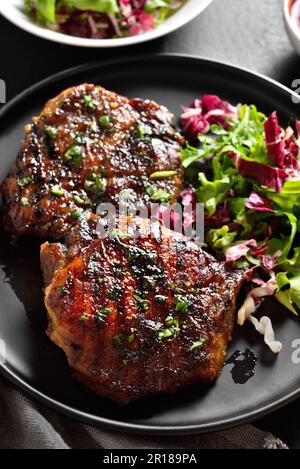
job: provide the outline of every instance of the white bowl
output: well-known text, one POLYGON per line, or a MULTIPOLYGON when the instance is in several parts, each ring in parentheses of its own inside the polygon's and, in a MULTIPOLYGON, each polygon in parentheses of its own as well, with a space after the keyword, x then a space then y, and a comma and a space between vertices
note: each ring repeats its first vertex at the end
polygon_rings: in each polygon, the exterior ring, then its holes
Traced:
POLYGON ((74 46, 85 47, 90 47, 107 48, 131 45, 151 40, 167 34, 181 27, 193 19, 203 11, 213 0, 188 0, 186 4, 182 6, 179 10, 165 21, 157 28, 150 32, 136 36, 113 39, 89 39, 72 36, 53 31, 36 23, 23 12, 22 9, 24 3, 23 0, 0 0, 0 13, 7 19, 20 28, 35 35, 52 41, 74 46))
POLYGON ((291 9, 294 2, 294 0, 284 0, 284 19, 287 33, 292 44, 300 56, 300 27, 296 24, 291 15, 291 9))

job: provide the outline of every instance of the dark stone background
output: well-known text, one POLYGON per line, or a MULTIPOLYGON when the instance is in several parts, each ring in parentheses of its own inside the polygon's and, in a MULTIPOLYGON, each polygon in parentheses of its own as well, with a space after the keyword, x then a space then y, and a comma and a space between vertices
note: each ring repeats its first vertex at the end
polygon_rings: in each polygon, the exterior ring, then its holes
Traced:
MULTIPOLYGON (((300 77, 300 59, 290 44, 284 29, 283 16, 283 0, 214 0, 210 7, 199 17, 183 28, 167 37, 129 48, 113 49, 80 49, 49 42, 27 34, 0 17, 0 78, 6 80, 8 100, 27 87, 52 74, 67 68, 87 62, 122 57, 126 54, 160 52, 175 52, 188 53, 216 59, 245 67, 269 76, 290 87, 293 80, 300 77)), ((300 423, 297 418, 300 414, 300 402, 298 401, 256 423, 259 427, 272 432, 292 447, 300 448, 300 423)))

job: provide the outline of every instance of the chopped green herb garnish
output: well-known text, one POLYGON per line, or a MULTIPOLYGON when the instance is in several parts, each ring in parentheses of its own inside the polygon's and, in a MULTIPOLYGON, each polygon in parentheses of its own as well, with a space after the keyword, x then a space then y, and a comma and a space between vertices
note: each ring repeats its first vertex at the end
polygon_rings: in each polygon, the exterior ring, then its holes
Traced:
POLYGON ((86 321, 88 317, 86 316, 88 315, 84 314, 83 315, 79 317, 79 321, 82 322, 86 321))
POLYGON ((78 193, 73 195, 73 199, 77 205, 84 206, 92 206, 92 203, 90 199, 83 193, 78 193))
POLYGON ((89 108, 95 110, 96 108, 96 103, 93 99, 91 95, 86 94, 86 95, 83 96, 84 104, 89 108))
POLYGON ((98 312, 96 313, 95 317, 95 321, 99 324, 104 324, 106 322, 107 318, 107 316, 110 312, 111 311, 110 308, 103 308, 98 312))
POLYGON ((95 317, 95 321, 99 324, 105 324, 106 320, 107 319, 106 314, 96 313, 95 317))
POLYGON ((26 177, 25 177, 18 179, 18 185, 21 187, 23 187, 31 183, 32 181, 33 183, 33 178, 32 176, 28 176, 26 177))
POLYGON ((117 294, 118 292, 122 292, 123 290, 121 286, 119 284, 118 286, 114 286, 109 292, 108 295, 109 299, 114 300, 118 299, 117 298, 117 294))
POLYGON ((29 199, 26 197, 22 197, 21 200, 21 205, 24 206, 28 206, 29 204, 29 199))
POLYGON ((108 293, 108 298, 112 300, 115 300, 116 298, 116 291, 117 290, 113 289, 108 293))
POLYGON ((93 143, 93 139, 92 141, 85 133, 81 132, 76 132, 74 142, 73 140, 73 145, 89 145, 93 143))
POLYGON ((144 136, 144 128, 143 124, 139 124, 141 123, 137 124, 137 136, 142 139, 144 136))
POLYGON ((79 219, 81 217, 82 213, 83 212, 75 211, 71 213, 71 217, 75 219, 79 219))
POLYGON ((55 196, 60 197, 64 195, 64 189, 59 185, 55 185, 51 187, 50 192, 51 194, 55 196))
POLYGON ((147 193, 152 201, 155 202, 161 202, 161 203, 169 201, 171 198, 172 200, 173 195, 164 191, 161 189, 156 189, 155 187, 151 185, 147 185, 145 188, 147 193))
POLYGON ((110 125, 111 121, 110 117, 108 115, 104 115, 100 117, 99 120, 100 125, 104 127, 108 127, 110 125))
POLYGON ((155 297, 155 299, 158 303, 162 303, 166 302, 168 298, 166 297, 168 296, 160 295, 155 295, 154 299, 155 297))
POLYGON ((157 336, 159 340, 163 340, 168 338, 173 337, 173 331, 170 329, 164 329, 159 331, 157 336))
POLYGON ((120 335, 117 335, 113 336, 112 341, 113 341, 113 345, 116 347, 119 347, 121 345, 122 339, 122 335, 118 334, 120 335))
POLYGON ((161 340, 166 339, 172 337, 172 338, 176 338, 178 337, 180 332, 178 319, 170 315, 166 317, 164 322, 167 327, 167 328, 159 330, 157 334, 158 341, 159 340, 161 340))
POLYGON ((114 229, 112 232, 112 235, 115 237, 122 239, 126 239, 131 238, 130 234, 129 234, 118 229, 114 229))
POLYGON ((181 295, 176 297, 175 310, 175 311, 179 313, 186 314, 188 313, 192 305, 191 301, 190 301, 182 296, 181 295))
POLYGON ((132 334, 128 336, 127 340, 129 341, 127 342, 131 344, 135 339, 135 336, 132 332, 132 334))
POLYGON ((139 305, 140 306, 141 306, 143 310, 147 310, 149 306, 152 303, 149 300, 141 298, 138 294, 135 294, 134 297, 137 302, 139 305))
POLYGON ((102 178, 102 176, 100 175, 92 174, 91 179, 87 179, 85 182, 85 189, 96 193, 100 193, 105 191, 106 185, 106 179, 102 178))
POLYGON ((50 138, 54 140, 57 138, 57 129, 51 126, 47 126, 46 125, 45 130, 50 138))
POLYGON ((144 288, 148 290, 152 290, 156 288, 155 287, 158 281, 160 281, 160 279, 155 275, 144 275, 143 278, 143 282, 144 288))
POLYGON ((104 278, 98 278, 97 280, 96 278, 96 283, 100 285, 100 284, 104 284, 106 281, 106 279, 104 278))
POLYGON ((175 319, 171 316, 167 316, 165 320, 165 323, 168 327, 174 325, 176 323, 175 319))
POLYGON ((76 145, 72 145, 66 153, 65 152, 64 158, 66 162, 71 163, 76 167, 78 168, 83 160, 82 148, 80 145, 74 144, 76 145))
POLYGON ((155 260, 157 256, 158 255, 154 252, 146 251, 135 246, 126 246, 129 248, 128 251, 128 257, 131 262, 135 262, 139 260, 146 260, 150 262, 155 260))
POLYGON ((169 284, 169 288, 175 292, 178 293, 182 292, 183 290, 177 286, 172 282, 170 280, 169 284))
POLYGON ((88 180, 86 180, 84 186, 86 187, 84 188, 88 190, 94 185, 94 181, 88 180))
POLYGON ((97 123, 94 119, 90 121, 88 125, 89 127, 89 128, 93 131, 91 132, 98 133, 99 128, 98 127, 97 123))
POLYGON ((74 195, 73 198, 75 202, 79 205, 84 205, 85 203, 84 197, 83 199, 82 197, 78 195, 74 195))
POLYGON ((159 172, 155 172, 150 175, 150 179, 160 179, 169 178, 175 176, 177 173, 177 171, 157 171, 159 172))
POLYGON ((58 289, 59 293, 61 297, 65 296, 68 292, 68 288, 65 286, 59 286, 58 289))
POLYGON ((206 340, 205 338, 201 338, 201 339, 195 342, 189 347, 189 351, 192 351, 197 348, 201 347, 205 344, 206 340))

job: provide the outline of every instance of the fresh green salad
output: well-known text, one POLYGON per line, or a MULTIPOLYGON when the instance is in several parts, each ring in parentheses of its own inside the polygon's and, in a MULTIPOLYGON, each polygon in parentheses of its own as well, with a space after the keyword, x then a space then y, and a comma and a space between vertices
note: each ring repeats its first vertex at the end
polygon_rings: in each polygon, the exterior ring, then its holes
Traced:
POLYGON ((27 13, 56 31, 71 35, 85 38, 104 39, 128 36, 133 36, 145 33, 151 31, 164 21, 167 17, 182 6, 185 0, 24 0, 27 13))
POLYGON ((205 241, 212 252, 219 258, 225 260, 229 268, 242 268, 248 284, 248 292, 245 302, 239 312, 238 322, 242 325, 246 319, 250 319, 259 331, 265 334, 266 343, 270 342, 275 351, 279 351, 281 343, 274 342, 274 335, 269 322, 264 318, 260 323, 253 315, 261 304, 264 297, 272 295, 295 315, 300 307, 300 250, 299 243, 300 221, 300 170, 299 165, 300 147, 298 138, 300 123, 295 121, 295 128, 282 129, 279 124, 277 114, 273 113, 269 118, 259 111, 255 106, 239 105, 235 107, 215 96, 205 96, 200 100, 195 100, 189 108, 183 108, 181 119, 181 127, 190 143, 182 152, 183 164, 187 175, 192 181, 197 201, 205 205, 205 241))

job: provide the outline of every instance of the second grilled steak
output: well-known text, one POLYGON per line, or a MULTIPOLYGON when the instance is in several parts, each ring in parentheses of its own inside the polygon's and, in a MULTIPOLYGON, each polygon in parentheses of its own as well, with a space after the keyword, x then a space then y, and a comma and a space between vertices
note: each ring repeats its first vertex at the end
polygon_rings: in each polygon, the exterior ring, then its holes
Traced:
POLYGON ((34 119, 31 125, 26 126, 26 135, 17 159, 1 189, 5 208, 5 226, 13 237, 32 235, 48 239, 61 239, 77 222, 79 216, 85 211, 94 211, 100 201, 118 203, 120 193, 125 194, 133 205, 144 204, 149 205, 150 201, 175 203, 179 196, 182 179, 182 171, 180 165, 180 149, 184 141, 175 131, 172 125, 173 117, 166 108, 148 100, 137 99, 131 100, 92 84, 84 84, 66 90, 47 103, 40 116, 34 119), (168 172, 169 176, 157 179, 150 176, 158 172, 168 172))
POLYGON ((129 235, 115 238, 97 239, 95 231, 96 218, 85 220, 71 236, 66 245, 44 243, 41 249, 42 266, 47 284, 51 282, 47 289, 45 302, 49 316, 48 334, 51 340, 64 350, 77 379, 97 393, 123 404, 144 396, 174 391, 188 385, 199 382, 212 382, 218 377, 223 365, 232 331, 237 297, 242 281, 242 274, 238 272, 227 272, 224 264, 217 261, 183 236, 160 226, 151 238, 145 234, 149 232, 149 220, 135 218, 133 230, 121 231, 129 235), (142 234, 138 239, 130 236, 137 230, 142 234))

